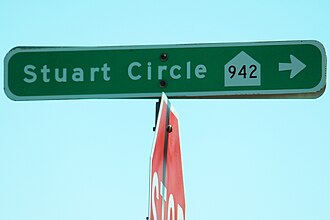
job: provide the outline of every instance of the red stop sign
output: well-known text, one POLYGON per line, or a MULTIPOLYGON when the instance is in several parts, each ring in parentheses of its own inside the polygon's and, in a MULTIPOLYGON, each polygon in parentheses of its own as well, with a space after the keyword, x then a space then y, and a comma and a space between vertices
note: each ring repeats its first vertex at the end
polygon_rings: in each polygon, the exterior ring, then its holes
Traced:
POLYGON ((150 220, 185 220, 185 202, 184 187, 182 166, 180 144, 178 123, 178 119, 172 107, 165 94, 163 94, 160 105, 154 142, 151 157, 150 182, 150 193, 149 212, 150 220))

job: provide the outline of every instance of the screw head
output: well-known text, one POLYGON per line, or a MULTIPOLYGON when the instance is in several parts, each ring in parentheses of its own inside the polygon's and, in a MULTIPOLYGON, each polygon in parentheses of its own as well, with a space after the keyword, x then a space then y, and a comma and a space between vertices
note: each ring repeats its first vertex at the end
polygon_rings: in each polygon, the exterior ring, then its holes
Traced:
POLYGON ((160 60, 164 62, 165 61, 167 61, 168 57, 169 56, 165 53, 162 53, 160 56, 160 60))
POLYGON ((160 86, 161 88, 165 88, 167 85, 166 81, 164 80, 160 80, 159 84, 160 82, 160 86))
POLYGON ((168 125, 167 130, 168 133, 171 133, 173 130, 172 125, 168 125))

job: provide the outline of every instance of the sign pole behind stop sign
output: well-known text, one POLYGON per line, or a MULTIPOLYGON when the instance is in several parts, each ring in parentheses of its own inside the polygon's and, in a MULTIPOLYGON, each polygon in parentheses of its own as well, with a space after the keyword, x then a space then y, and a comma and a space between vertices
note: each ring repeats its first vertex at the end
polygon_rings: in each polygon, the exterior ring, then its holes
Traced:
POLYGON ((185 220, 185 203, 184 186, 181 155, 178 121, 178 118, 171 104, 163 92, 157 121, 156 132, 151 157, 150 180, 150 191, 149 214, 150 220, 165 220, 169 219, 174 220, 185 220))

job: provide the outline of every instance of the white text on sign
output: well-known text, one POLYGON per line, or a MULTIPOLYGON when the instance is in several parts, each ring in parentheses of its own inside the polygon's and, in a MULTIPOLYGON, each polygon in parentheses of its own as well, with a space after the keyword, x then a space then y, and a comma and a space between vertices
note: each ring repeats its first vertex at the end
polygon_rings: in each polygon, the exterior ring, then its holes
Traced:
POLYGON ((165 185, 160 181, 159 181, 157 172, 153 172, 152 185, 151 200, 152 204, 151 204, 153 219, 156 220, 165 220, 164 218, 164 212, 167 212, 167 218, 166 220, 184 220, 184 216, 182 207, 178 204, 175 203, 175 199, 173 195, 171 193, 168 198, 167 195, 167 190, 165 185), (162 203, 157 203, 158 205, 161 204, 161 213, 157 213, 156 200, 159 201, 160 197, 159 195, 161 195, 162 199, 161 198, 162 203), (167 210, 165 210, 165 207, 167 207, 167 210), (177 215, 174 214, 177 213, 177 215))
MULTIPOLYGON (((88 81, 92 82, 101 80, 104 81, 111 81, 111 70, 114 78, 117 73, 111 68, 108 63, 105 63, 101 66, 96 66, 87 68, 77 67, 73 68, 59 67, 52 68, 45 64, 39 70, 37 66, 30 64, 26 65, 23 69, 24 75, 24 82, 31 84, 38 81, 43 83, 56 82, 60 83, 73 82, 83 82, 88 81)), ((192 65, 191 61, 186 62, 186 65, 174 65, 170 66, 164 65, 160 65, 153 67, 151 61, 144 65, 136 61, 129 64, 127 68, 127 75, 130 80, 136 81, 142 79, 151 80, 155 78, 162 80, 165 74, 169 75, 173 80, 184 79, 192 79, 190 78, 205 79, 207 72, 207 67, 202 64, 192 65)))

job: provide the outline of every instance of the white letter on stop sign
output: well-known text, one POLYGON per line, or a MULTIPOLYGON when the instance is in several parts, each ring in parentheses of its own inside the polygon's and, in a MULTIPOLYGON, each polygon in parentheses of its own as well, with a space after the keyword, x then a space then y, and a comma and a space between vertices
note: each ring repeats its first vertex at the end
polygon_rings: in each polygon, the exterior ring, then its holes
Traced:
POLYGON ((154 172, 152 180, 152 209, 153 219, 156 220, 157 220, 157 214, 155 200, 155 190, 156 192, 156 197, 158 201, 159 197, 159 193, 158 180, 158 176, 156 172, 154 172))
POLYGON ((178 204, 177 208, 178 206, 177 211, 177 220, 184 220, 184 216, 182 207, 178 204))
POLYGON ((167 220, 174 219, 172 220, 176 219, 173 217, 175 217, 175 213, 173 212, 175 212, 174 208, 175 210, 174 205, 174 198, 172 194, 170 194, 168 208, 167 216, 167 220), (170 218, 171 215, 170 214, 172 213, 172 218, 170 218))

